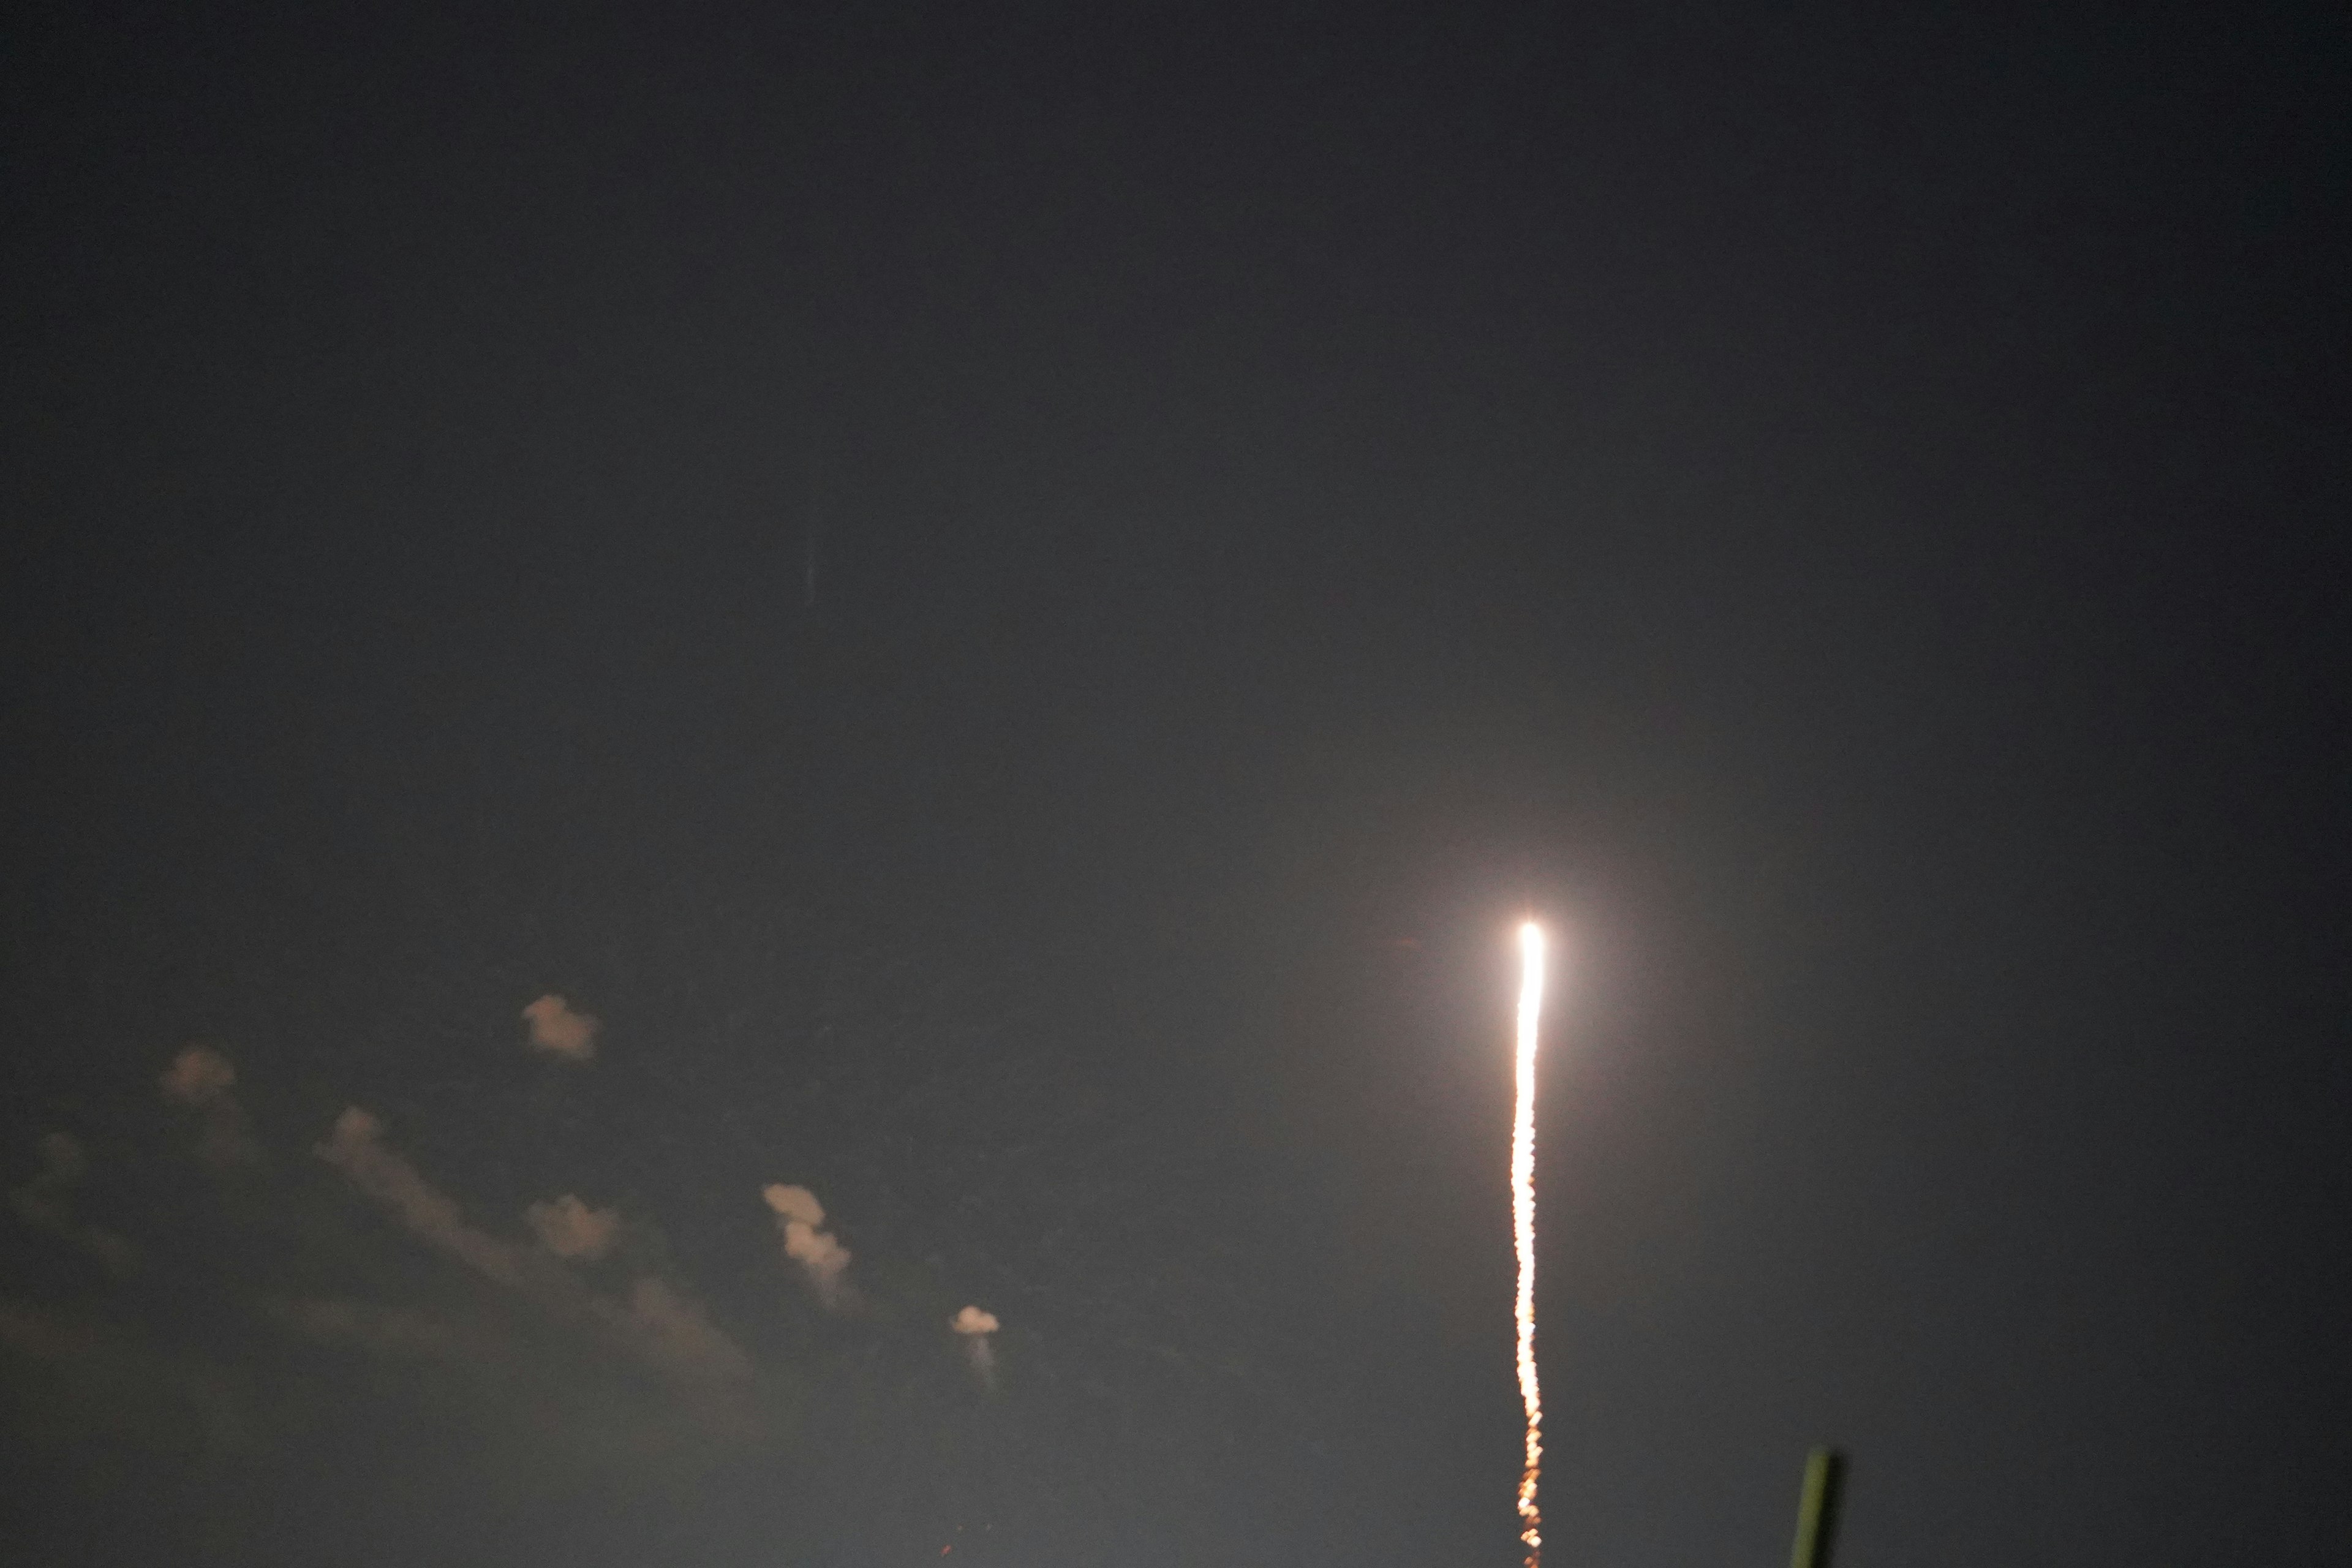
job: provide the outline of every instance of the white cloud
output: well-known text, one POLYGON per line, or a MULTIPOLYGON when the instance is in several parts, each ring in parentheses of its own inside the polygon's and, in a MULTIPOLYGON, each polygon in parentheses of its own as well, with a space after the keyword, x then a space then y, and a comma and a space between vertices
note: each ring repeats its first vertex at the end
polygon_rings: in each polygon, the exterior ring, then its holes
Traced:
POLYGON ((852 1256, 830 1232, 821 1229, 824 1217, 824 1206, 807 1188, 773 1183, 763 1189, 763 1200, 775 1214, 786 1256, 802 1267, 821 1303, 829 1310, 845 1311, 856 1303, 856 1292, 845 1277, 852 1256))

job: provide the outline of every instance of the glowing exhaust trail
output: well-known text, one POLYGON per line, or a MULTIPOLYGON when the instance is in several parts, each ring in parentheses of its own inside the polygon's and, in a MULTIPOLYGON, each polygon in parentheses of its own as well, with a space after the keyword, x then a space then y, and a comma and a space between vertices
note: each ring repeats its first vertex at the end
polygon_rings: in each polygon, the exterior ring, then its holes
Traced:
POLYGON ((1517 1281, 1516 1308, 1517 1377, 1526 1415, 1525 1464, 1517 1499, 1527 1568, 1539 1568, 1541 1540, 1538 1493, 1541 1452, 1541 1407, 1534 1340, 1534 1122, 1535 1069, 1545 977, 1545 939, 1540 927, 1529 921, 1519 928, 1523 973, 1517 1016, 1516 1111, 1511 1163, 1517 1281))

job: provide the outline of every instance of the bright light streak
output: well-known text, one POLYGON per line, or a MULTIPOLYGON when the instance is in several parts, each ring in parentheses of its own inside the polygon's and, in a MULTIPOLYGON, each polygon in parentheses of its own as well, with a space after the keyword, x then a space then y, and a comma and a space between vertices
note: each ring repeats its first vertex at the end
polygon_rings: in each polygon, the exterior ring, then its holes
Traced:
POLYGON ((1522 974, 1517 1017, 1516 1111, 1511 1161, 1517 1284, 1516 1307, 1517 1377, 1526 1415, 1525 1465, 1517 1500, 1528 1568, 1539 1568, 1541 1539, 1538 1493, 1541 1452, 1541 1405, 1534 1340, 1534 1125, 1535 1068, 1544 989, 1546 944, 1542 930, 1531 921, 1519 927, 1522 974))

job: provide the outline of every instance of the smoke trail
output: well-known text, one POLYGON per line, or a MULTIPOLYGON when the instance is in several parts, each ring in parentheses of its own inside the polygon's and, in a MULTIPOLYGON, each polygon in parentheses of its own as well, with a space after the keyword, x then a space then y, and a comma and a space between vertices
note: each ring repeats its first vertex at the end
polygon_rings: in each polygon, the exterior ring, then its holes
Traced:
POLYGON ((763 1188, 762 1198, 776 1215, 787 1257, 801 1265, 823 1305, 829 1310, 845 1311, 856 1303, 856 1294, 844 1276, 852 1256, 831 1233, 822 1229, 825 1212, 813 1193, 802 1186, 772 1184, 763 1188))
POLYGON ((382 1123, 367 1110, 353 1105, 341 1113, 329 1138, 316 1146, 314 1152, 343 1173, 361 1191, 385 1207, 408 1230, 501 1285, 520 1288, 526 1279, 520 1250, 467 1224, 457 1203, 437 1189, 382 1140, 382 1123))
MULTIPOLYGON (((314 1151, 415 1235, 501 1286, 519 1291, 559 1321, 599 1324, 602 1335, 679 1384, 714 1425, 729 1430, 748 1429, 751 1418, 742 1393, 753 1372, 750 1358, 682 1291, 652 1273, 637 1277, 625 1301, 598 1296, 556 1258, 588 1262, 610 1250, 622 1226, 616 1212, 593 1210, 572 1195, 530 1206, 525 1213, 545 1247, 544 1252, 488 1234, 467 1223, 459 1206, 383 1141, 382 1123, 362 1108, 350 1107, 338 1118, 330 1137, 314 1151)), ((337 1322, 314 1315, 308 1328, 337 1322)))
POLYGON ((1517 1499, 1527 1568, 1539 1568, 1541 1540, 1538 1493, 1541 1452, 1541 1408, 1534 1339, 1534 1121, 1535 1068, 1544 985, 1545 941, 1540 928, 1529 921, 1519 931, 1523 968, 1517 1018, 1515 1123, 1511 1161, 1517 1284, 1516 1310, 1517 1377, 1526 1415, 1525 1460, 1517 1499))
POLYGON ((991 1336, 1002 1326, 995 1315, 974 1305, 966 1305, 950 1321, 950 1329, 963 1339, 971 1363, 983 1387, 992 1391, 994 1386, 994 1361, 991 1336))
POLYGON ((568 1061, 585 1062, 593 1058, 600 1021, 593 1016, 572 1009, 562 996, 551 994, 540 997, 523 1009, 521 1016, 530 1024, 530 1044, 536 1049, 568 1061))

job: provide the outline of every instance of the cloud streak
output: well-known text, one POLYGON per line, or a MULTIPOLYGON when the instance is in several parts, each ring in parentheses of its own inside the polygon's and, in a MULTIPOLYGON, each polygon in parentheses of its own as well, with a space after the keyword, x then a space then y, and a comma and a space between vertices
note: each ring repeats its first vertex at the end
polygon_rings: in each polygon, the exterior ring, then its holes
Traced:
MULTIPOLYGON (((544 1250, 501 1239, 467 1224, 459 1206, 384 1142, 381 1122, 362 1107, 344 1110, 316 1152, 411 1233, 493 1282, 524 1296, 558 1321, 587 1326, 665 1377, 714 1426, 734 1432, 752 1425, 742 1392, 755 1370, 749 1356, 679 1288, 654 1274, 638 1276, 623 1300, 599 1295, 564 1267, 564 1261, 592 1261, 609 1255, 623 1227, 617 1211, 593 1209, 572 1194, 529 1206, 526 1215, 544 1250)), ((312 1331, 330 1330, 354 1343, 425 1345, 413 1323, 353 1309, 312 1309, 300 1325, 312 1331)))
POLYGON ((381 1121, 367 1110, 353 1105, 341 1113, 329 1137, 315 1147, 316 1154, 342 1172, 362 1193, 375 1200, 411 1233, 501 1285, 519 1288, 524 1284, 524 1268, 516 1247, 467 1224, 457 1205, 430 1184, 407 1161, 383 1142, 381 1121))

